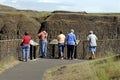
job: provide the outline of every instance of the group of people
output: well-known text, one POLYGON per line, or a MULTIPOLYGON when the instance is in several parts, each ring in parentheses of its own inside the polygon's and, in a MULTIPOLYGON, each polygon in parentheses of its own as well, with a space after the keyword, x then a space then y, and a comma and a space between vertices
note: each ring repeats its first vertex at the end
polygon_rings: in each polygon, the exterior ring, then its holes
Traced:
POLYGON ((76 34, 75 36, 74 31, 75 30, 71 29, 69 34, 67 34, 67 36, 64 35, 62 31, 60 31, 60 33, 57 38, 58 42, 59 56, 60 59, 63 59, 64 54, 63 56, 64 50, 65 43, 67 46, 67 59, 74 59, 74 55, 76 42, 77 41, 76 38, 76 34))
MULTIPOLYGON (((66 38, 65 36, 62 32, 61 30, 60 33, 57 38, 58 42, 59 56, 59 58, 63 59, 64 47, 66 42, 67 48, 67 59, 74 59, 75 57, 74 53, 75 55, 75 46, 77 45, 76 38, 76 34, 75 36, 74 31, 72 28, 69 34, 67 34, 66 38)), ((89 36, 88 34, 87 39, 89 43, 89 49, 90 55, 89 59, 95 59, 96 55, 95 57, 96 47, 97 45, 96 40, 98 40, 97 36, 94 34, 93 35, 93 31, 89 31, 89 36)))
MULTIPOLYGON (((25 32, 23 37, 22 38, 22 45, 21 43, 22 49, 22 61, 28 62, 27 61, 29 60, 30 54, 30 47, 31 41, 32 43, 31 37, 28 32, 25 32)), ((43 58, 46 57, 47 49, 47 39, 48 33, 45 31, 41 31, 38 35, 39 39, 40 39, 39 43, 40 47, 40 50, 41 56, 39 56, 43 58)))
MULTIPOLYGON (((60 33, 57 37, 58 45, 58 50, 59 54, 58 55, 60 59, 64 59, 64 48, 66 44, 67 46, 67 59, 74 59, 75 55, 74 57, 75 52, 74 54, 75 50, 75 47, 77 43, 76 41, 77 41, 75 33, 74 35, 74 30, 72 28, 70 31, 70 33, 69 33, 65 36, 61 30, 60 33)), ((25 32, 25 34, 22 38, 23 45, 22 46, 22 61, 28 61, 30 52, 30 44, 31 38, 29 34, 27 33, 29 32, 25 32)), ((42 56, 39 56, 43 58, 47 56, 47 48, 48 40, 47 42, 48 33, 45 31, 41 31, 38 35, 38 36, 40 40, 39 42, 40 46, 40 55, 42 56)), ((91 54, 90 55, 89 59, 95 59, 96 46, 97 46, 96 40, 98 39, 96 35, 92 33, 94 32, 92 31, 88 32, 90 33, 87 37, 87 39, 89 43, 89 50, 91 54)))

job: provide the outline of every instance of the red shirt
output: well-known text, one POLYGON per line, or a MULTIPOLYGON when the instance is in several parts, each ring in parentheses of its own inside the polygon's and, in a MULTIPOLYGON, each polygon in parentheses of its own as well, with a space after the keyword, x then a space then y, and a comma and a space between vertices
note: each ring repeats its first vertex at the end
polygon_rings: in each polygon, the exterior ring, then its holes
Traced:
POLYGON ((25 36, 23 36, 22 40, 23 38, 23 44, 25 45, 29 45, 30 43, 31 37, 27 35, 25 36))

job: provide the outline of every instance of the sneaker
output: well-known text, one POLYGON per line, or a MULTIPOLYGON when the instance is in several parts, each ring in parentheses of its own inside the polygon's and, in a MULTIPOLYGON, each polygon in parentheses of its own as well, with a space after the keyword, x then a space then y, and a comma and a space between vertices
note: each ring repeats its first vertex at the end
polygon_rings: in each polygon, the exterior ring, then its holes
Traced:
POLYGON ((31 61, 36 61, 38 59, 34 59, 31 61))
POLYGON ((74 60, 74 58, 71 58, 71 60, 74 60))
POLYGON ((65 59, 63 58, 62 56, 61 60, 65 59))
POLYGON ((89 60, 93 59, 91 58, 93 57, 89 57, 89 60))
POLYGON ((65 59, 70 60, 72 59, 68 57, 65 59))
POLYGON ((26 60, 21 60, 24 62, 26 62, 26 60))

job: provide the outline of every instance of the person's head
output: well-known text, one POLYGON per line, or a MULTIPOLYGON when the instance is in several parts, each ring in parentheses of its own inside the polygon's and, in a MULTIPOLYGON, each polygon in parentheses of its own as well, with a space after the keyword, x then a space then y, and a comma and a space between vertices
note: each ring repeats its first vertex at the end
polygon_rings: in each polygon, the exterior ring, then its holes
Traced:
POLYGON ((62 32, 64 31, 60 31, 60 34, 64 33, 62 32))
POLYGON ((93 33, 92 29, 91 31, 89 31, 90 34, 94 34, 93 33))
POLYGON ((27 32, 23 33, 26 35, 29 35, 29 33, 27 32))
POLYGON ((69 30, 72 32, 70 33, 74 33, 74 29, 69 30))

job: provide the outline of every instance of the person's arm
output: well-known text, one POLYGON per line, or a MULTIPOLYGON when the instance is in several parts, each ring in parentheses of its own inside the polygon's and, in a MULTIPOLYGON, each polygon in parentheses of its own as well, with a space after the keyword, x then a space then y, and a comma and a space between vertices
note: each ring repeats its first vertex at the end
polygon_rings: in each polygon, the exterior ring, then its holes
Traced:
POLYGON ((59 41, 59 34, 57 37, 57 41, 59 41))
POLYGON ((41 35, 41 31, 38 35, 39 38, 41 35))
POLYGON ((76 36, 74 34, 74 41, 76 44, 76 36))
POLYGON ((68 36, 68 35, 66 35, 65 43, 67 46, 68 36))
POLYGON ((39 39, 41 39, 42 33, 41 31, 38 35, 39 39))
POLYGON ((45 37, 46 40, 48 36, 48 33, 43 33, 45 37))
POLYGON ((75 35, 74 34, 74 40, 76 46, 77 44, 77 40, 75 35))
POLYGON ((89 41, 89 36, 87 36, 87 41, 89 41))
POLYGON ((96 35, 96 40, 98 40, 98 37, 96 35))
POLYGON ((24 40, 24 35, 22 38, 22 43, 24 40))

